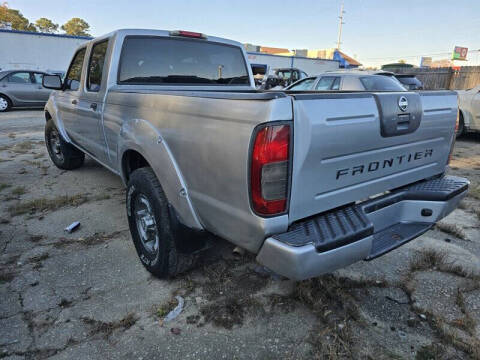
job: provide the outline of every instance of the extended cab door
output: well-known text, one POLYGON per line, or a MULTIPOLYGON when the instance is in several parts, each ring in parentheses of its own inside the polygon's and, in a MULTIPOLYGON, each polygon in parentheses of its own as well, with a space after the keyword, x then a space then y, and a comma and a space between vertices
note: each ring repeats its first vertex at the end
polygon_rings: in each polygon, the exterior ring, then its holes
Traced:
POLYGON ((82 142, 82 146, 91 154, 104 163, 108 163, 107 158, 106 145, 102 123, 103 117, 103 109, 106 86, 107 70, 104 71, 106 57, 109 44, 109 40, 105 39, 93 44, 89 53, 86 71, 84 91, 80 96, 77 109, 78 115, 78 120, 81 124, 79 127, 79 134, 82 142))

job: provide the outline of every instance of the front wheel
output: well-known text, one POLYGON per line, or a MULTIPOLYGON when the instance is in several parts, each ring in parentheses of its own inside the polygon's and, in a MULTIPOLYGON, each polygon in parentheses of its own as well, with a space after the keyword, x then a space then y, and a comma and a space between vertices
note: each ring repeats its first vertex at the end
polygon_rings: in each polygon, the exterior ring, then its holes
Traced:
POLYGON ((193 266, 197 256, 193 253, 184 253, 180 251, 181 247, 176 235, 175 226, 169 207, 167 199, 156 176, 150 167, 136 169, 131 175, 128 182, 126 203, 129 226, 132 238, 139 258, 147 270, 157 277, 164 278, 176 275, 187 270, 193 266))
POLYGON ((53 121, 51 119, 47 121, 45 128, 45 143, 50 157, 52 161, 59 169, 70 170, 78 168, 82 166, 85 158, 85 154, 64 140, 60 134, 53 121))
POLYGON ((12 105, 10 99, 3 95, 0 95, 0 112, 6 112, 10 110, 12 105))

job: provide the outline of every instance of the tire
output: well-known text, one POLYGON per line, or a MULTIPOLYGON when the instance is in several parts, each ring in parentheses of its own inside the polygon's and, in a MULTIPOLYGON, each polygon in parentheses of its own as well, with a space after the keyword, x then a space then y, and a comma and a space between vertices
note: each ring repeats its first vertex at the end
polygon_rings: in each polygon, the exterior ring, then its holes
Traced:
POLYGON ((464 122, 463 115, 460 115, 459 123, 457 132, 456 133, 456 137, 457 139, 464 135, 465 133, 465 127, 464 122))
POLYGON ((12 106, 11 100, 6 96, 4 95, 0 95, 0 112, 6 112, 10 110, 12 106))
POLYGON ((181 241, 177 231, 176 220, 173 215, 163 190, 156 176, 150 167, 144 167, 136 170, 131 174, 128 182, 126 198, 127 215, 132 239, 141 262, 148 271, 158 278, 172 277, 193 267, 198 257, 198 253, 181 251, 181 241))
POLYGON ((51 119, 47 121, 45 128, 45 143, 50 157, 53 163, 59 168, 65 170, 72 170, 80 167, 84 164, 85 155, 84 153, 65 141, 60 134, 53 121, 51 119))

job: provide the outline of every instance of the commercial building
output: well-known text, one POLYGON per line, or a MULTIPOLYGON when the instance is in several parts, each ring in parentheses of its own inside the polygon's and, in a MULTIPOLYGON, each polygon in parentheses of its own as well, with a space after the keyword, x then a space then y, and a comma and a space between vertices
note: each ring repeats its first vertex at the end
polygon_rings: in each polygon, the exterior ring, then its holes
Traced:
POLYGON ((4 29, 0 29, 0 70, 22 69, 26 69, 46 71, 66 71, 67 68, 76 48, 83 43, 91 39, 90 37, 40 33, 12 30, 4 29))

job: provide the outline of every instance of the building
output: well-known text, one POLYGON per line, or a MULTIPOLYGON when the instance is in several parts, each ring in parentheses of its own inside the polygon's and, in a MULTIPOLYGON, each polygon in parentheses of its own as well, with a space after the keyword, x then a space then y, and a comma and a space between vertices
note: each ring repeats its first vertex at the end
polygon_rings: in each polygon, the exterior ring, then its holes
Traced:
POLYGON ((357 68, 362 65, 361 63, 346 54, 338 49, 334 48, 326 49, 302 50, 298 51, 307 51, 307 57, 312 58, 332 59, 340 62, 340 68, 357 68))
POLYGON ((27 69, 45 71, 66 71, 76 48, 83 43, 91 39, 90 37, 54 34, 38 33, 4 29, 0 29, 0 70, 23 69, 27 69))

